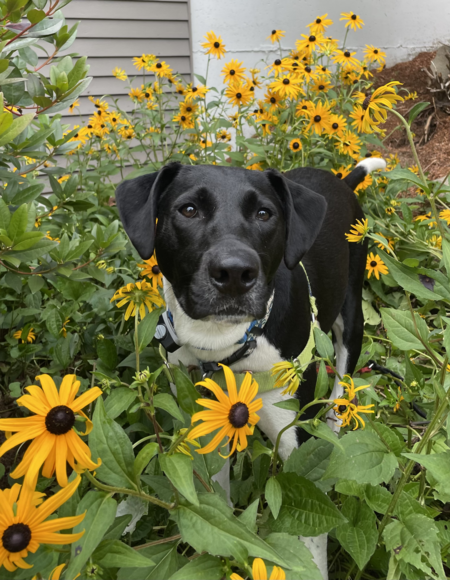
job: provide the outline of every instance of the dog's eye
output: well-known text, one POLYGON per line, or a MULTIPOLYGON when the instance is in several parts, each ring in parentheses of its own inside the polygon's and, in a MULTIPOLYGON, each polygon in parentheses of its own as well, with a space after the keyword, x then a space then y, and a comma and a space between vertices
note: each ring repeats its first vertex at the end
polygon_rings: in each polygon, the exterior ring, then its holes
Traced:
POLYGON ((257 212, 256 216, 258 220, 263 221, 267 221, 271 216, 271 215, 270 211, 264 208, 262 208, 257 212))
POLYGON ((197 211, 196 207, 192 204, 189 203, 181 207, 179 211, 183 214, 182 215, 188 218, 192 218, 196 216, 197 215, 197 211))

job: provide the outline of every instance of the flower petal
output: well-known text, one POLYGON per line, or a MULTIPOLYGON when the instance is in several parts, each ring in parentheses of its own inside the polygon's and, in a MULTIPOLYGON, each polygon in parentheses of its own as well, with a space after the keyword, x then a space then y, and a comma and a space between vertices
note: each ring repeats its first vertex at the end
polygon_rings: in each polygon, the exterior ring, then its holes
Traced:
POLYGON ((102 393, 101 389, 97 387, 94 387, 89 389, 77 398, 70 406, 73 412, 76 412, 83 408, 93 401, 99 397, 102 393))
POLYGON ((229 398, 232 405, 238 402, 238 397, 237 393, 236 380, 233 372, 227 365, 219 364, 223 369, 227 386, 227 390, 229 394, 229 398))
POLYGON ((79 475, 65 487, 52 496, 37 508, 33 517, 28 524, 31 528, 41 523, 69 499, 75 492, 81 481, 81 477, 79 475))
POLYGON ((76 380, 76 375, 71 374, 65 376, 62 381, 59 391, 60 403, 67 406, 72 402, 75 396, 79 389, 81 382, 76 380))
POLYGON ((27 430, 17 433, 13 435, 3 443, 0 447, 0 457, 5 453, 16 446, 30 439, 34 439, 43 433, 46 432, 45 425, 37 424, 31 427, 27 430))
POLYGON ((40 381, 41 385, 49 404, 52 408, 60 405, 59 393, 52 378, 48 374, 44 374, 35 377, 40 381))

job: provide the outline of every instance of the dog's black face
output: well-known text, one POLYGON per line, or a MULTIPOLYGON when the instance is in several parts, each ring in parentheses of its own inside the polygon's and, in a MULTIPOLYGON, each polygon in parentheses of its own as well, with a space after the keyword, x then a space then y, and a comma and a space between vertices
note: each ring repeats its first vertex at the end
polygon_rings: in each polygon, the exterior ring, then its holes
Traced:
POLYGON ((257 172, 243 169, 214 166, 183 166, 171 163, 159 172, 121 183, 116 194, 117 205, 125 228, 133 244, 144 259, 149 259, 155 246, 159 266, 163 274, 172 285, 175 295, 186 314, 195 320, 211 317, 236 321, 263 317, 273 288, 273 278, 284 256, 288 267, 293 268, 313 242, 320 228, 326 206, 322 197, 285 179, 275 171, 257 172), (155 236, 155 220, 158 219, 155 236))

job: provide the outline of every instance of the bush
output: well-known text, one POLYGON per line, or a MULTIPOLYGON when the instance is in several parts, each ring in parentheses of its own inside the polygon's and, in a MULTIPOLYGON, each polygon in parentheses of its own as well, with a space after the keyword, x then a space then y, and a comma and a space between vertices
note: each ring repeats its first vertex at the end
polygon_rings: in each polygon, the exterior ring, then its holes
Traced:
MULTIPOLYGON (((13 417, 0 419, 0 430, 16 433, 5 442, 0 453, 32 439, 30 446, 7 459, 9 491, 0 492, 2 515, 2 578, 60 577, 147 578, 212 578, 248 576, 265 564, 284 568, 287 578, 310 580, 319 576, 316 568, 297 536, 329 532, 330 577, 444 578, 450 543, 445 512, 449 468, 448 425, 448 390, 450 237, 449 190, 446 180, 428 181, 417 158, 410 126, 425 104, 412 105, 407 121, 395 112, 395 103, 410 96, 395 82, 373 90, 373 67, 383 66, 384 53, 368 45, 362 62, 337 41, 324 36, 327 18, 319 17, 287 56, 281 47, 282 30, 271 33, 281 58, 248 71, 237 60, 224 65, 225 88, 208 87, 207 77, 197 76, 200 85, 188 84, 151 54, 134 59, 142 77, 129 80, 123 70, 113 70, 119 82, 129 82, 134 111, 125 113, 112 98, 93 99, 94 111, 88 125, 62 128, 58 112, 68 108, 76 115, 78 97, 89 84, 87 60, 59 56, 75 39, 76 27, 69 31, 59 10, 68 2, 1 0, 2 32, 0 131, 2 193, 0 200, 0 363, 4 407, 13 417), (273 443, 249 428, 248 445, 232 456, 232 508, 228 507, 219 486, 211 480, 226 460, 215 452, 201 453, 213 438, 197 421, 199 392, 185 368, 169 365, 153 337, 163 301, 156 256, 142 265, 121 229, 113 201, 117 180, 155 171, 169 161, 240 166, 259 171, 271 166, 283 171, 304 165, 330 170, 343 179, 359 159, 382 156, 386 114, 396 114, 409 139, 418 165, 404 170, 391 155, 386 172, 370 175, 356 191, 367 217, 348 232, 349 243, 370 242, 364 293, 365 336, 355 376, 343 378, 347 393, 338 402, 326 399, 335 369, 331 340, 316 333, 318 417, 302 422, 302 408, 287 402, 298 413, 295 422, 314 436, 283 464, 273 443), (14 521, 13 504, 32 512, 43 497, 25 495, 30 488, 49 494, 60 519, 14 521), (336 407, 347 426, 366 430, 342 430, 338 440, 319 417, 336 407), (28 524, 37 545, 30 544, 23 527, 14 546, 10 526, 28 524), (39 61, 36 50, 43 40, 51 46, 48 59, 39 61), (50 535, 50 531, 72 530, 72 536, 50 535), (25 476, 19 501, 16 480, 25 476), (172 397, 169 382, 177 385, 178 398, 172 397), (73 469, 67 479, 66 460, 73 469), (63 549, 50 547, 65 541, 63 549)), ((295 359, 275 369, 279 382, 292 393, 301 381, 303 366, 295 359)), ((204 46, 210 61, 226 54, 223 41, 210 32, 204 46)), ((347 31, 363 26, 360 17, 344 13, 347 31)))

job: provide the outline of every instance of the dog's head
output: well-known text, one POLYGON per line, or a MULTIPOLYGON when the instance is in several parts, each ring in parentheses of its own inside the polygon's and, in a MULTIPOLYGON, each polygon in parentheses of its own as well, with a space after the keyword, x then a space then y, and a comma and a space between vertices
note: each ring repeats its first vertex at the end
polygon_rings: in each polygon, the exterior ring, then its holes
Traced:
POLYGON ((163 167, 160 171, 125 181, 116 190, 116 201, 124 227, 131 241, 143 259, 149 259, 156 248, 157 260, 163 274, 171 284, 176 298, 187 315, 194 319, 203 319, 208 317, 241 320, 264 317, 267 302, 272 292, 274 276, 283 258, 287 267, 293 269, 312 245, 320 229, 326 210, 326 203, 323 197, 302 186, 287 179, 275 170, 260 172, 238 168, 214 166, 184 166, 174 163, 163 167))

